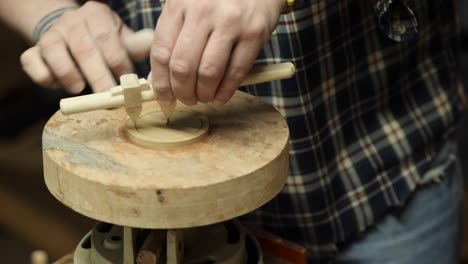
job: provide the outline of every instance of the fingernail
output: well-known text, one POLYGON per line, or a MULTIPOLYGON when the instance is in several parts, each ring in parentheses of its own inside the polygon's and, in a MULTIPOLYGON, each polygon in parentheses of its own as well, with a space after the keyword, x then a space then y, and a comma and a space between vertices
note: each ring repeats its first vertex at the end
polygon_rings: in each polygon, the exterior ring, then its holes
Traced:
POLYGON ((217 107, 219 107, 223 105, 224 105, 224 101, 218 100, 220 99, 216 99, 213 101, 213 105, 217 107))
POLYGON ((75 84, 71 87, 71 92, 76 93, 76 94, 81 92, 84 88, 85 84, 83 82, 79 82, 75 84))
POLYGON ((191 100, 187 101, 183 101, 184 104, 188 106, 193 106, 197 104, 198 102, 198 100, 191 100))
POLYGON ((168 60, 170 56, 169 50, 168 49, 163 47, 160 47, 156 49, 156 56, 162 61, 168 60))
POLYGON ((161 55, 165 56, 169 56, 170 54, 169 55, 169 50, 166 48, 162 47, 161 46, 158 50, 160 54, 161 55))
POLYGON ((166 94, 168 93, 170 89, 167 87, 168 88, 164 87, 157 87, 159 88, 155 88, 155 91, 160 94, 166 94))
POLYGON ((168 106, 172 104, 171 100, 164 99, 160 99, 158 100, 159 104, 166 106, 168 106))
POLYGON ((154 82, 152 85, 156 92, 161 93, 165 93, 169 91, 169 87, 162 85, 158 82, 154 82))

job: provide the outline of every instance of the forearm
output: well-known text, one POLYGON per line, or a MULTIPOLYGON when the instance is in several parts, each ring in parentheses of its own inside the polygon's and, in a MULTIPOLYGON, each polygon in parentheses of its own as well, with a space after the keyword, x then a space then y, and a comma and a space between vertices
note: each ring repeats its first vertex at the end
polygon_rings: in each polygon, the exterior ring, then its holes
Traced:
POLYGON ((20 33, 29 40, 32 40, 34 28, 42 18, 51 12, 60 8, 70 6, 78 6, 77 1, 73 0, 23 0, 19 1, 13 0, 0 0, 0 18, 14 29, 20 33))

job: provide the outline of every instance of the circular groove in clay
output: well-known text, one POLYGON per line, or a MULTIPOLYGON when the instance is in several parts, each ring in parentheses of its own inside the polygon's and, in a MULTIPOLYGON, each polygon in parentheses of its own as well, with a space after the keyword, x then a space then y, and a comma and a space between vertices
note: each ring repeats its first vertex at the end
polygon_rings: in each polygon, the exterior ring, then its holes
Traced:
POLYGON ((131 120, 127 120, 127 126, 126 133, 129 140, 138 145, 146 147, 159 148, 171 148, 185 146, 198 142, 207 134, 209 126, 208 119, 204 116, 193 112, 176 110, 172 114, 170 124, 166 124, 166 119, 162 111, 155 111, 144 114, 139 117, 135 123, 131 120))

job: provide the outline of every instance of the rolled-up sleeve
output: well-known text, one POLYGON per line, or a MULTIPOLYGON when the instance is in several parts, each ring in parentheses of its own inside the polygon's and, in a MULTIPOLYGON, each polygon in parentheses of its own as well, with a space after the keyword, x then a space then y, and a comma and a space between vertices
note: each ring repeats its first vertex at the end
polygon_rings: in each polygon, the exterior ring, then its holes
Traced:
POLYGON ((406 0, 377 0, 375 6, 375 11, 381 32, 391 39, 399 42, 412 40, 418 35, 418 23, 417 18, 413 10, 413 5, 412 1, 406 0))

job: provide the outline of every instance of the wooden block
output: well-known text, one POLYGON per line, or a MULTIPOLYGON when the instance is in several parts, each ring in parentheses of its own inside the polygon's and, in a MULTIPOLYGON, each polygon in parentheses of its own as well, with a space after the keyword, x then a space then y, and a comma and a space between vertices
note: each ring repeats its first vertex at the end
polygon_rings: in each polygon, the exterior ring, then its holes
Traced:
POLYGON ((141 94, 140 83, 137 74, 127 74, 120 77, 121 86, 123 90, 124 99, 125 107, 126 112, 130 119, 134 121, 140 116, 142 109, 142 98, 141 94))
MULTIPOLYGON (((286 121, 274 107, 249 94, 237 92, 231 101, 222 108, 201 104, 190 107, 180 105, 176 111, 197 113, 210 121, 210 132, 196 143, 176 148, 153 149, 139 146, 128 140, 122 124, 125 114, 118 110, 104 110, 67 116, 57 112, 48 122, 43 131, 43 150, 45 182, 52 194, 60 201, 74 210, 91 218, 124 226, 159 229, 174 229, 212 224, 234 218, 254 210, 274 197, 282 188, 288 172, 288 155, 289 133, 286 121)), ((144 103, 142 114, 160 110, 154 103, 144 103)))

